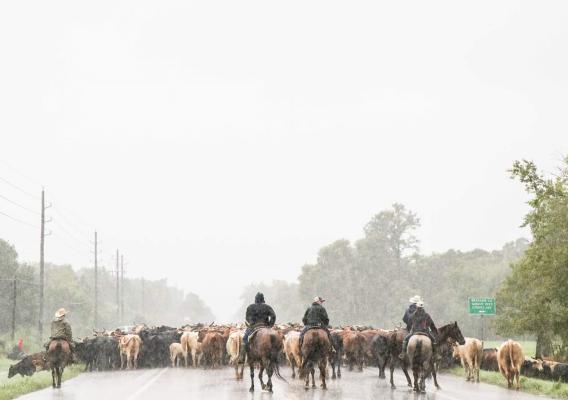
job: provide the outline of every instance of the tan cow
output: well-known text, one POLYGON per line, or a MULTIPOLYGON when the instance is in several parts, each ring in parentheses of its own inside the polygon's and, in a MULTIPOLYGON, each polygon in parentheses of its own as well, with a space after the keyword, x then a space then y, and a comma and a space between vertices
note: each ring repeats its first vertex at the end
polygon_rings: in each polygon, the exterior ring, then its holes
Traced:
POLYGON ((516 389, 519 390, 520 388, 519 378, 521 367, 524 361, 524 356, 523 351, 519 343, 509 339, 500 346, 497 356, 499 369, 502 374, 507 380, 508 388, 512 388, 515 378, 516 380, 516 389))
POLYGON ((239 373, 239 367, 238 362, 242 345, 244 334, 244 330, 239 330, 231 333, 228 338, 226 345, 226 351, 230 358, 229 363, 235 366, 236 379, 243 379, 243 374, 244 368, 246 361, 243 363, 239 373))
POLYGON ((295 367, 300 368, 302 364, 302 358, 300 346, 300 332, 294 331, 290 331, 285 335, 284 340, 284 352, 289 363, 292 369, 292 378, 296 378, 295 367))
POLYGON ((222 333, 216 330, 201 330, 198 334, 198 339, 201 343, 202 355, 205 361, 205 365, 213 368, 220 367, 223 359, 226 345, 224 337, 222 333))
POLYGON ((463 345, 455 344, 453 354, 454 358, 459 358, 466 373, 466 381, 479 382, 479 373, 481 362, 483 355, 483 342, 478 339, 474 338, 465 337, 465 344, 463 345))
POLYGON ((187 366, 187 355, 183 350, 183 346, 179 343, 173 343, 169 345, 170 355, 170 359, 172 363, 172 367, 180 366, 179 365, 182 357, 184 360, 185 366, 187 366))
POLYGON ((119 341, 119 346, 121 361, 121 369, 127 368, 131 369, 132 367, 137 368, 137 362, 138 356, 140 349, 141 344, 141 340, 139 336, 134 334, 129 334, 121 337, 119 341))
POLYGON ((191 332, 184 332, 180 339, 183 351, 186 355, 185 361, 186 362, 185 366, 187 367, 190 354, 191 352, 191 359, 194 369, 200 364, 202 354, 201 349, 201 344, 198 340, 198 332, 191 332))

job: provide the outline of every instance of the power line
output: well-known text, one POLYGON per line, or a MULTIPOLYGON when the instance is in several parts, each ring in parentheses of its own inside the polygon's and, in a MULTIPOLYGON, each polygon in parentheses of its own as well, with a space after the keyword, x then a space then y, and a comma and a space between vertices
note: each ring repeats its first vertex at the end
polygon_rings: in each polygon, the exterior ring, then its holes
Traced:
POLYGON ((70 233, 62 224, 55 220, 53 222, 60 228, 61 232, 63 232, 70 238, 85 246, 90 247, 90 243, 87 242, 89 241, 84 241, 80 239, 76 236, 70 233))
POLYGON ((4 199, 4 200, 25 210, 36 215, 40 215, 40 213, 18 203, 0 194, 0 198, 4 199))
POLYGON ((11 216, 1 211, 0 210, 0 214, 5 216, 17 222, 28 226, 34 228, 40 228, 36 225, 34 225, 19 219, 11 216))
POLYGON ((18 186, 1 177, 0 176, 0 180, 19 191, 37 200, 41 200, 40 199, 38 196, 34 195, 33 194, 18 186))
POLYGON ((53 209, 65 222, 68 227, 71 228, 79 233, 83 236, 88 236, 85 230, 84 232, 82 228, 79 228, 79 224, 72 223, 70 218, 69 218, 59 210, 59 206, 55 205, 53 209))

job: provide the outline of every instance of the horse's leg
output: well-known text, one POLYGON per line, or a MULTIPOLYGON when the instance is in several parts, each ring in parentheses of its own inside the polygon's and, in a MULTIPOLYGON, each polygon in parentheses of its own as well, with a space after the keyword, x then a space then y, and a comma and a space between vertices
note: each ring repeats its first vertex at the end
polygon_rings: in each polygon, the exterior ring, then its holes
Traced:
POLYGON ((264 390, 266 387, 266 386, 263 380, 263 375, 265 367, 264 366, 264 362, 261 360, 260 362, 258 376, 259 380, 261 384, 261 388, 264 390))
POLYGON ((337 356, 337 377, 340 378, 341 378, 341 373, 342 355, 342 351, 337 351, 336 358, 337 356))
POLYGON ((315 366, 312 362, 311 364, 310 372, 312 379, 312 388, 316 388, 315 379, 315 366))
POLYGON ((324 360, 320 360, 319 365, 320 374, 321 386, 324 390, 327 388, 326 383, 326 366, 327 362, 324 358, 324 360))
POLYGON ((393 374, 394 376, 395 362, 395 358, 394 356, 389 360, 390 378, 391 389, 396 389, 396 387, 394 383, 393 374))
POLYGON ((420 391, 419 384, 419 376, 417 368, 413 368, 413 373, 414 383, 413 387, 414 391, 418 392, 420 391))
POLYGON ((309 389, 309 382, 310 376, 309 363, 307 363, 301 367, 305 376, 305 388, 306 390, 309 389))
POLYGON ((405 360, 401 362, 401 367, 406 377, 408 386, 411 387, 412 387, 412 382, 410 376, 408 372, 408 364, 406 360, 405 358, 405 360))
POLYGON ((59 371, 58 380, 58 388, 61 388, 61 383, 62 377, 64 370, 64 366, 61 366, 59 371))
POLYGON ((250 392, 254 392, 254 365, 253 363, 249 361, 250 375, 251 381, 251 385, 249 389, 250 392))
POLYGON ((267 385, 268 391, 272 393, 273 391, 272 377, 274 370, 274 369, 273 365, 271 361, 269 361, 267 369, 267 373, 268 377, 267 385))
POLYGON ((292 378, 293 380, 296 376, 295 369, 295 359, 292 355, 292 357, 290 357, 290 364, 292 371, 292 378))
POLYGON ((56 384, 55 371, 55 367, 51 367, 52 377, 52 387, 55 388, 56 388, 56 384))
POLYGON ((336 366, 336 361, 335 357, 333 357, 330 363, 332 368, 332 375, 331 379, 336 379, 336 370, 335 372, 336 366))

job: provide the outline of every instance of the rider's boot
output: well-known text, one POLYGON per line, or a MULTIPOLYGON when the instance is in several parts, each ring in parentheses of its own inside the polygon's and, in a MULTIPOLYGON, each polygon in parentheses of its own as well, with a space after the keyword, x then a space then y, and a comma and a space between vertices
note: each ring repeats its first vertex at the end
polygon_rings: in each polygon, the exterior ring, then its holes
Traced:
POLYGON ((243 344, 240 349, 239 359, 238 360, 238 364, 244 364, 245 362, 246 356, 248 349, 248 344, 243 343, 243 344))

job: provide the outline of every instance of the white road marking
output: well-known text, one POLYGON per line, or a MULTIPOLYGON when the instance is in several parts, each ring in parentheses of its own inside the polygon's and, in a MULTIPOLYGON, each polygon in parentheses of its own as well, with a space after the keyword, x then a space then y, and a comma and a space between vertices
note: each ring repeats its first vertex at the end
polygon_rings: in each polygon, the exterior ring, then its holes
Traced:
POLYGON ((139 396, 146 390, 162 375, 169 369, 167 368, 163 368, 162 370, 158 372, 155 376, 148 381, 136 391, 127 398, 126 400, 133 400, 137 398, 139 396))

